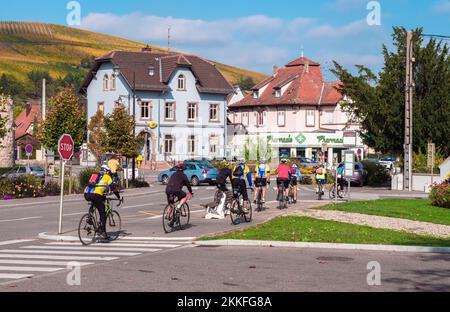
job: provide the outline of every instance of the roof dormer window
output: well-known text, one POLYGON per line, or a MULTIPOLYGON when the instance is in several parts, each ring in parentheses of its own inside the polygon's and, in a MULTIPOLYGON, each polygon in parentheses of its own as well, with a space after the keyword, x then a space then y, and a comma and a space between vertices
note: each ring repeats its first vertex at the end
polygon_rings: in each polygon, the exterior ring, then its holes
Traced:
POLYGON ((182 74, 181 73, 178 77, 178 90, 186 90, 186 79, 184 75, 182 74))
POLYGON ((155 74, 155 67, 151 66, 150 65, 149 70, 148 72, 149 76, 153 77, 155 74))
POLYGON ((259 97, 259 91, 258 90, 254 90, 253 93, 253 97, 254 99, 258 99, 259 97))
POLYGON ((276 98, 280 98, 281 96, 281 89, 275 89, 275 96, 276 98))

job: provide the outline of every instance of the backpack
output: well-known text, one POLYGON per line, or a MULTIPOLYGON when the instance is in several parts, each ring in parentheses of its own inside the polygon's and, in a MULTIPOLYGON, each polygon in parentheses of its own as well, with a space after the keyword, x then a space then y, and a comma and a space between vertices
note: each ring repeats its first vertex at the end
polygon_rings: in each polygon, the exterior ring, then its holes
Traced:
POLYGON ((297 169, 295 168, 291 168, 290 171, 291 175, 295 175, 297 171, 297 169))
POLYGON ((98 182, 101 180, 101 176, 100 173, 93 173, 90 178, 88 182, 88 186, 91 187, 93 187, 97 186, 98 182))
POLYGON ((233 176, 238 177, 239 177, 243 176, 244 172, 244 171, 241 165, 238 165, 235 169, 233 173, 233 176))

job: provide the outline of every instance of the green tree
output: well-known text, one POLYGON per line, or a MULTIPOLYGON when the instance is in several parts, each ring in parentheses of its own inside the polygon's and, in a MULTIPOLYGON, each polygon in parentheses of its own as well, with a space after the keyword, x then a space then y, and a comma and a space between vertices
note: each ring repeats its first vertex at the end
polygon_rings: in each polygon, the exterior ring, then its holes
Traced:
POLYGON ((31 81, 33 87, 31 95, 37 98, 41 95, 42 89, 42 79, 45 78, 47 83, 47 84, 51 85, 53 81, 50 75, 47 71, 35 70, 33 70, 27 74, 28 79, 31 81))
POLYGON ((103 112, 99 110, 91 119, 87 127, 88 131, 88 148, 96 158, 99 162, 102 159, 103 155, 107 152, 106 148, 108 144, 106 140, 107 137, 105 129, 104 118, 103 112))
POLYGON ((24 85, 18 79, 11 75, 2 74, 0 77, 0 93, 2 93, 10 96, 14 98, 14 99, 18 98, 22 98, 24 97, 25 89, 24 85))
POLYGON ((254 85, 255 87, 255 84, 252 78, 250 77, 245 77, 245 78, 241 75, 238 79, 237 83, 241 90, 243 91, 247 91, 251 90, 254 85))
POLYGON ((117 153, 128 158, 137 157, 140 146, 140 141, 138 137, 134 138, 133 135, 133 130, 135 126, 135 122, 132 116, 129 115, 125 107, 120 105, 115 108, 113 112, 104 118, 104 123, 106 135, 101 142, 102 147, 105 151, 117 153))
POLYGON ((80 104, 77 96, 72 88, 62 88, 59 93, 49 100, 50 108, 45 121, 39 129, 37 137, 46 148, 57 152, 58 141, 62 134, 66 133, 71 135, 74 141, 76 151, 80 147, 85 140, 86 136, 86 116, 85 107, 80 104))
MULTIPOLYGON (((8 120, 8 116, 9 115, 5 114, 5 117, 4 117, 0 114, 0 140, 4 138, 8 132, 9 131, 6 127, 8 120)), ((0 93, 0 113, 6 113, 7 113, 7 108, 6 104, 9 98, 1 93, 0 93)))
MULTIPOLYGON (((343 108, 349 112, 353 121, 359 121, 362 126, 362 136, 364 143, 377 150, 386 153, 401 154, 403 150, 404 134, 405 79, 406 55, 406 29, 394 26, 392 38, 395 51, 390 51, 383 45, 384 66, 378 76, 365 66, 356 64, 358 75, 352 75, 338 63, 334 62, 335 67, 332 71, 342 82, 340 92, 352 100, 343 104, 343 108)), ((450 145, 448 141, 450 134, 450 72, 450 56, 448 46, 433 39, 424 42, 421 29, 416 29, 413 34, 415 60, 413 73, 415 84, 413 103, 413 145, 415 151, 425 150, 429 141, 434 141, 446 156, 450 153, 450 145)))

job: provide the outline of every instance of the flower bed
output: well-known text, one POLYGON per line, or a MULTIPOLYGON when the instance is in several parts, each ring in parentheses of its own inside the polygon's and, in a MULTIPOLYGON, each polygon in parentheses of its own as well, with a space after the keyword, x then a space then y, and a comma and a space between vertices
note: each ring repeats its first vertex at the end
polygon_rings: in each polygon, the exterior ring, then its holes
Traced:
POLYGON ((444 208, 450 208, 450 183, 448 182, 444 182, 441 184, 435 184, 432 188, 430 194, 430 201, 431 199, 433 205, 444 208))

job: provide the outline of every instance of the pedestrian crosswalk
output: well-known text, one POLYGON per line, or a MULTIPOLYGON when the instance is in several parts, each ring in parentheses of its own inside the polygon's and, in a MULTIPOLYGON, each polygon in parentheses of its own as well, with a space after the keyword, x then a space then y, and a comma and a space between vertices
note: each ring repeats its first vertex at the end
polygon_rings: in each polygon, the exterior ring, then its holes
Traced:
POLYGON ((4 249, 0 249, 0 284, 16 280, 36 277, 38 275, 64 271, 69 269, 68 265, 75 261, 81 267, 138 255, 183 247, 191 244, 194 237, 124 237, 112 242, 104 244, 97 243, 88 246, 84 246, 78 241, 46 241, 24 240, 11 241, 0 245, 4 249))

